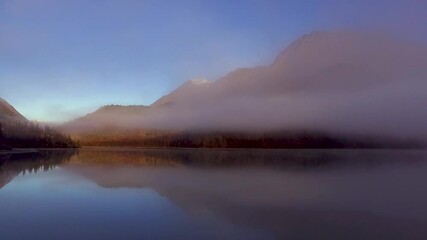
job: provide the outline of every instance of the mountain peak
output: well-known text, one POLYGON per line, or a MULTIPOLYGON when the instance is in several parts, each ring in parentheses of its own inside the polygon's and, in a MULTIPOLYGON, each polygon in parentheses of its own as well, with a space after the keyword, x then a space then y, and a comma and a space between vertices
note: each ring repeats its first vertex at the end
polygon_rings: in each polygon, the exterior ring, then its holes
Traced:
POLYGON ((290 44, 288 48, 291 48, 301 46, 301 45, 310 41, 316 41, 322 38, 326 38, 337 34, 333 32, 321 31, 315 31, 305 34, 298 38, 290 44))
POLYGON ((200 85, 208 84, 210 83, 207 79, 201 78, 199 79, 195 79, 189 80, 185 83, 183 84, 186 85, 186 84, 197 85, 195 86, 200 85))
POLYGON ((173 91, 166 95, 162 97, 154 103, 151 105, 156 106, 157 106, 169 104, 179 101, 185 101, 189 99, 190 99, 196 95, 200 94, 200 91, 202 91, 208 87, 210 86, 211 82, 206 79, 202 78, 197 78, 199 79, 194 79, 186 81, 186 82, 173 91))

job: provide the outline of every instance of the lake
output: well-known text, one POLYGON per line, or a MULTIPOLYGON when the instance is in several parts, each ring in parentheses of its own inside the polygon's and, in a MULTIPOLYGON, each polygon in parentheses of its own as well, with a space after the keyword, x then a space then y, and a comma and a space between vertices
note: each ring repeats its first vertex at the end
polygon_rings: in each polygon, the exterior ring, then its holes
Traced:
POLYGON ((88 148, 77 150, 47 150, 35 153, 0 155, 0 239, 214 239, 427 239, 427 151, 417 150, 229 150, 173 149, 88 148))

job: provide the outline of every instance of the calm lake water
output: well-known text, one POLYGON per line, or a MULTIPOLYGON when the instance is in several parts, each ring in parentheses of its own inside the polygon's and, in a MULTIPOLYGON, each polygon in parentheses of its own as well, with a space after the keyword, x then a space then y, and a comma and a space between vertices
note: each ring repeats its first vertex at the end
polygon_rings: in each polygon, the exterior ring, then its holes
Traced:
POLYGON ((0 239, 195 239, 418 239, 427 239, 427 152, 418 150, 162 150, 89 148, 76 151, 44 151, 37 154, 0 155, 0 239))

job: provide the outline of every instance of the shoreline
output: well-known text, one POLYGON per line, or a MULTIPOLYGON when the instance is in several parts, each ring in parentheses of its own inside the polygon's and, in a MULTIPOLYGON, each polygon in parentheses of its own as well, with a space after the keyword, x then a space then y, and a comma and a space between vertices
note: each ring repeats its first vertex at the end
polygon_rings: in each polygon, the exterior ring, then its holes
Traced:
POLYGON ((20 149, 4 150, 0 150, 0 155, 4 155, 17 154, 23 154, 34 153, 38 153, 39 151, 39 150, 32 148, 22 148, 24 149, 20 149))

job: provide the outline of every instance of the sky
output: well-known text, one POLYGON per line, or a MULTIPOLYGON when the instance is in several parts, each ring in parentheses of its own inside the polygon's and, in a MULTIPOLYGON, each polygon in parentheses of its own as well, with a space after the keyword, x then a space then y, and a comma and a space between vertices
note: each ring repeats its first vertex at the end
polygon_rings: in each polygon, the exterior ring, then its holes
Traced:
POLYGON ((124 0, 0 0, 0 95, 18 109, 23 115, 32 120, 54 122, 66 121, 87 113, 107 104, 133 105, 138 104, 149 105, 189 79, 200 78, 215 80, 237 68, 270 64, 286 46, 303 34, 319 30, 362 29, 368 31, 382 31, 414 41, 426 42, 427 30, 423 29, 427 22, 427 2, 419 0, 358 0, 351 1, 335 0, 192 0, 185 1, 173 0, 166 1, 124 0))

